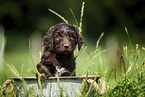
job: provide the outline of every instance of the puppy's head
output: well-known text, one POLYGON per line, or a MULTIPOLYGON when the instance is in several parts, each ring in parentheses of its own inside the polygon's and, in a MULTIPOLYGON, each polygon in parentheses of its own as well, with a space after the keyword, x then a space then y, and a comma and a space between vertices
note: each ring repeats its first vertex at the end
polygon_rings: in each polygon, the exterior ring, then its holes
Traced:
POLYGON ((45 48, 46 46, 47 50, 52 51, 54 51, 58 53, 68 53, 73 52, 77 44, 78 44, 78 49, 80 50, 83 43, 84 43, 81 35, 79 34, 77 26, 65 23, 59 23, 61 24, 57 24, 51 27, 44 37, 43 40, 43 44, 45 48))

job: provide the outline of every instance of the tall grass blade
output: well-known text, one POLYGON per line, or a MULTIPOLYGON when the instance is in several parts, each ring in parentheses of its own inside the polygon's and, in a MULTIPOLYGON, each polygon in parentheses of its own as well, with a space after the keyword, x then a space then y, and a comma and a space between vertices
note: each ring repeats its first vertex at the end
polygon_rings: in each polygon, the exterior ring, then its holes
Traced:
POLYGON ((84 81, 84 86, 82 91, 82 95, 85 95, 86 91, 86 84, 87 86, 86 82, 87 84, 88 74, 88 70, 84 81))
POLYGON ((71 8, 70 10, 73 16, 77 26, 78 26, 78 22, 74 13, 71 8))
POLYGON ((122 54, 121 56, 121 60, 123 64, 125 75, 126 73, 126 65, 122 54))
POLYGON ((80 93, 84 85, 85 80, 83 80, 79 91, 80 93))
POLYGON ((14 65, 11 64, 11 65, 5 63, 3 64, 7 64, 6 65, 13 74, 17 77, 19 77, 19 78, 22 82, 23 86, 24 85, 26 93, 26 95, 29 95, 27 88, 29 87, 27 83, 24 81, 23 77, 22 77, 14 66, 14 65))
POLYGON ((82 31, 82 26, 83 16, 84 14, 85 2, 82 3, 81 12, 80 21, 79 30, 80 34, 82 31))
MULTIPOLYGON (((141 73, 141 77, 140 75, 141 82, 142 82, 144 78, 143 73, 142 66, 140 71, 141 73)), ((143 62, 143 66, 145 63, 145 62, 143 62)))
POLYGON ((115 72, 114 76, 116 81, 117 81, 117 68, 115 64, 115 72))
POLYGON ((40 75, 37 69, 38 68, 35 68, 38 76, 38 81, 41 92, 43 96, 44 96, 44 95, 41 83, 40 75))
MULTIPOLYGON (((101 51, 100 51, 92 57, 92 61, 93 60, 98 56, 99 56, 103 53, 107 52, 109 50, 105 49, 101 51)), ((94 53, 96 53, 95 51, 94 53)), ((97 48, 97 50, 98 50, 98 49, 97 48)))
POLYGON ((17 70, 14 66, 15 65, 10 64, 12 65, 7 64, 6 65, 15 76, 20 77, 21 77, 21 76, 17 70))
POLYGON ((96 43, 96 50, 99 46, 100 40, 101 40, 104 34, 104 33, 103 31, 96 43))
POLYGON ((99 74, 98 72, 97 74, 89 88, 89 89, 86 95, 84 96, 88 97, 89 93, 90 93, 94 83, 96 80, 99 74))
POLYGON ((56 72, 58 84, 59 89, 60 97, 62 97, 62 89, 60 85, 59 76, 58 78, 58 73, 56 72))
POLYGON ((48 9, 48 10, 57 16, 61 19, 66 23, 68 23, 68 21, 63 17, 59 14, 51 9, 48 9))
POLYGON ((135 71, 130 74, 129 79, 135 72, 139 72, 137 71, 142 68, 144 66, 144 62, 140 67, 138 67, 135 71))
POLYGON ((109 72, 108 75, 107 82, 109 82, 109 80, 111 77, 111 75, 114 69, 110 70, 110 74, 109 72))
POLYGON ((31 58, 32 63, 35 69, 35 64, 33 60, 31 49, 31 42, 29 38, 29 50, 31 58))
POLYGON ((23 65, 22 63, 21 71, 21 75, 22 77, 23 69, 24 63, 23 65))
POLYGON ((125 27, 125 30, 127 34, 129 41, 131 48, 132 49, 133 49, 132 46, 131 40, 128 32, 127 27, 125 27))
POLYGON ((127 72, 126 73, 126 77, 130 71, 132 67, 132 66, 133 65, 129 66, 127 72))
POLYGON ((79 52, 76 53, 78 54, 75 54, 75 58, 77 58, 81 53, 87 49, 87 46, 83 47, 79 52))
POLYGON ((4 32, 4 29, 0 24, 0 72, 3 68, 4 63, 3 65, 4 58, 4 54, 5 42, 4 32))

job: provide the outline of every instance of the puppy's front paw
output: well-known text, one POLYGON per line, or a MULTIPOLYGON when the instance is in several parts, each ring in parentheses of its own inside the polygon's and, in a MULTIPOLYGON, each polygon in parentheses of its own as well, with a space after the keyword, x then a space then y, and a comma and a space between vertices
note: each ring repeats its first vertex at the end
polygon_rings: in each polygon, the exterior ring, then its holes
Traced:
MULTIPOLYGON (((49 77, 50 76, 44 73, 42 73, 41 75, 40 73, 40 78, 43 78, 48 79, 49 77)), ((38 78, 38 74, 36 74, 37 79, 38 78)))
POLYGON ((41 75, 40 73, 40 77, 47 79, 49 78, 49 75, 45 74, 46 73, 42 73, 41 75))
POLYGON ((62 67, 59 71, 59 76, 69 76, 70 74, 70 73, 67 69, 62 67))

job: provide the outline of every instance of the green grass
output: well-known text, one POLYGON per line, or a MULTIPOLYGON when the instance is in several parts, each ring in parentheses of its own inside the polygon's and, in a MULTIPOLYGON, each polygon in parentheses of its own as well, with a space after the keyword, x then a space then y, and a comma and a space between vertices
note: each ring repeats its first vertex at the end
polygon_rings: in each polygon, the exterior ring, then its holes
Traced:
MULTIPOLYGON (((95 75, 99 72, 100 72, 100 76, 105 78, 106 85, 106 89, 105 94, 101 95, 104 96, 141 96, 145 95, 145 81, 144 77, 145 69, 144 67, 145 57, 144 58, 145 50, 141 48, 143 47, 138 47, 134 45, 131 46, 133 46, 133 50, 128 46, 126 46, 122 47, 122 58, 121 55, 119 60, 120 60, 119 64, 110 64, 112 63, 108 60, 109 58, 107 49, 105 49, 101 50, 101 46, 98 46, 95 51, 90 51, 89 48, 93 46, 87 46, 87 47, 84 51, 80 53, 76 60, 77 66, 76 74, 79 75, 86 75, 87 70, 88 71, 88 75, 95 75)), ((3 83, 3 82, 9 78, 10 77, 16 76, 16 75, 12 70, 8 69, 9 66, 6 66, 7 63, 11 66, 13 66, 11 64, 12 62, 14 66, 21 76, 34 76, 35 74, 32 69, 33 69, 33 67, 30 54, 28 48, 27 51, 21 51, 17 50, 17 53, 15 52, 7 53, 4 55, 8 57, 5 58, 10 61, 6 63, 3 70, 2 74, 4 74, 5 75, 1 76, 1 87, 3 83), (13 57, 16 59, 15 60, 11 58, 13 57), (15 55, 16 53, 17 55, 16 57, 15 55), (22 64, 24 64, 23 66, 22 68, 22 64)), ((95 95, 99 96, 98 95, 97 92, 95 95)), ((95 48, 95 46, 92 47, 95 48)), ((38 61, 39 63, 39 58, 38 61)))
MULTIPOLYGON (((113 47, 111 43, 108 48, 104 49, 101 49, 105 47, 101 47, 99 43, 103 40, 104 33, 101 34, 96 43, 96 46, 92 46, 89 41, 90 40, 86 40, 86 44, 83 47, 81 51, 75 51, 75 55, 77 56, 76 63, 77 63, 76 68, 76 75, 86 75, 86 79, 83 82, 81 88, 80 86, 80 90, 77 91, 78 96, 83 96, 83 97, 88 95, 88 92, 83 91, 81 92, 87 80, 87 75, 95 75, 99 74, 101 77, 101 79, 104 79, 106 85, 105 87, 106 89, 104 94, 100 95, 102 93, 95 92, 93 96, 113 97, 121 97, 126 96, 130 97, 132 96, 137 97, 135 96, 141 97, 145 95, 145 65, 144 67, 145 61, 145 49, 137 44, 136 45, 131 43, 131 39, 127 30, 127 28, 125 28, 129 41, 128 44, 130 45, 117 48, 113 47), (89 48, 94 48, 94 50, 93 50, 89 48)), ((29 44, 29 48, 31 43, 27 42, 28 46, 23 46, 12 49, 13 52, 5 52, 5 62, 3 62, 5 65, 3 69, 3 71, 1 71, 0 84, 1 89, 2 89, 2 85, 9 77, 20 76, 24 77, 25 76, 35 76, 36 70, 35 72, 34 64, 37 64, 39 61, 39 51, 41 51, 40 47, 37 51, 33 49, 33 40, 32 43, 32 49, 28 48, 29 44), (19 49, 19 48, 23 48, 24 49, 19 49)), ((75 22, 79 28, 79 32, 80 31, 82 35, 82 22, 84 6, 84 3, 82 3, 81 16, 80 23, 75 22)), ((60 86, 59 79, 58 77, 58 83, 60 94, 61 96, 64 89, 60 86)), ((64 22, 68 22, 67 20, 57 13, 53 11, 53 13, 54 13, 60 17, 64 22)), ((101 84, 97 84, 99 85, 101 91, 103 87, 101 84)), ((27 94, 30 95, 34 94, 33 93, 33 89, 32 88, 31 94, 27 94)), ((71 12, 75 18, 72 9, 71 12)), ((94 80, 92 84, 91 86, 93 86, 94 80)), ((41 45, 37 46, 41 47, 41 45)), ((39 83, 40 85, 40 81, 39 79, 39 83)), ((24 86, 28 87, 27 85, 24 86)), ((42 94, 40 95, 43 95, 43 91, 42 94)), ((75 21, 77 21, 76 18, 75 21)))
MULTIPOLYGON (((110 59, 108 55, 108 49, 104 49, 102 50, 100 45, 96 46, 97 47, 93 46, 95 49, 94 51, 90 51, 88 47, 92 47, 92 46, 88 46, 84 45, 84 48, 77 58, 76 63, 77 63, 77 67, 76 74, 79 75, 86 75, 87 70, 88 71, 88 75, 95 75, 99 72, 100 76, 105 78, 106 88, 105 94, 101 95, 104 96, 108 96, 106 97, 115 96, 141 96, 145 95, 145 78, 144 80, 145 66, 144 68, 145 57, 144 56, 145 52, 144 48, 134 44, 132 44, 132 50, 129 46, 125 46, 121 48, 122 53, 119 60, 120 62, 113 64, 107 59, 110 59)), ((30 54, 28 48, 27 51, 21 51, 17 50, 18 53, 15 52, 7 53, 5 55, 7 59, 11 63, 15 63, 12 65, 10 64, 6 66, 7 63, 5 63, 3 74, 4 74, 1 78, 1 82, 5 82, 4 81, 10 77, 17 76, 33 76, 36 74, 30 69, 34 69, 30 54), (13 53, 18 55, 20 57, 14 56, 13 56, 13 53), (12 57, 16 58, 14 61, 12 57), (23 61, 23 60, 27 60, 28 61, 23 61), (13 67, 14 64, 14 69, 13 67), (3 76, 8 76, 6 77, 3 76)), ((99 96, 97 92, 93 95, 99 96)), ((2 86, 3 83, 1 83, 1 88, 2 86)), ((99 42, 95 43, 98 44, 99 42)), ((38 61, 39 63, 39 58, 38 61)))

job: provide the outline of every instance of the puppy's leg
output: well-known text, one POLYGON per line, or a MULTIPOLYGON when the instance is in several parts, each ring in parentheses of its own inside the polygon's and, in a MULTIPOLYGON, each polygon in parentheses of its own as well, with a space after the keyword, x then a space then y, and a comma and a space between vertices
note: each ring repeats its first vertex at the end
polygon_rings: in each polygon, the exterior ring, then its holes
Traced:
MULTIPOLYGON (((49 76, 53 76, 52 72, 53 68, 50 67, 49 66, 50 65, 46 66, 41 63, 38 63, 37 66, 38 71, 40 74, 40 76, 46 79, 50 78, 49 77, 49 76), (51 72, 50 69, 50 68, 51 68, 51 72)), ((38 76, 37 73, 36 76, 38 76)))

